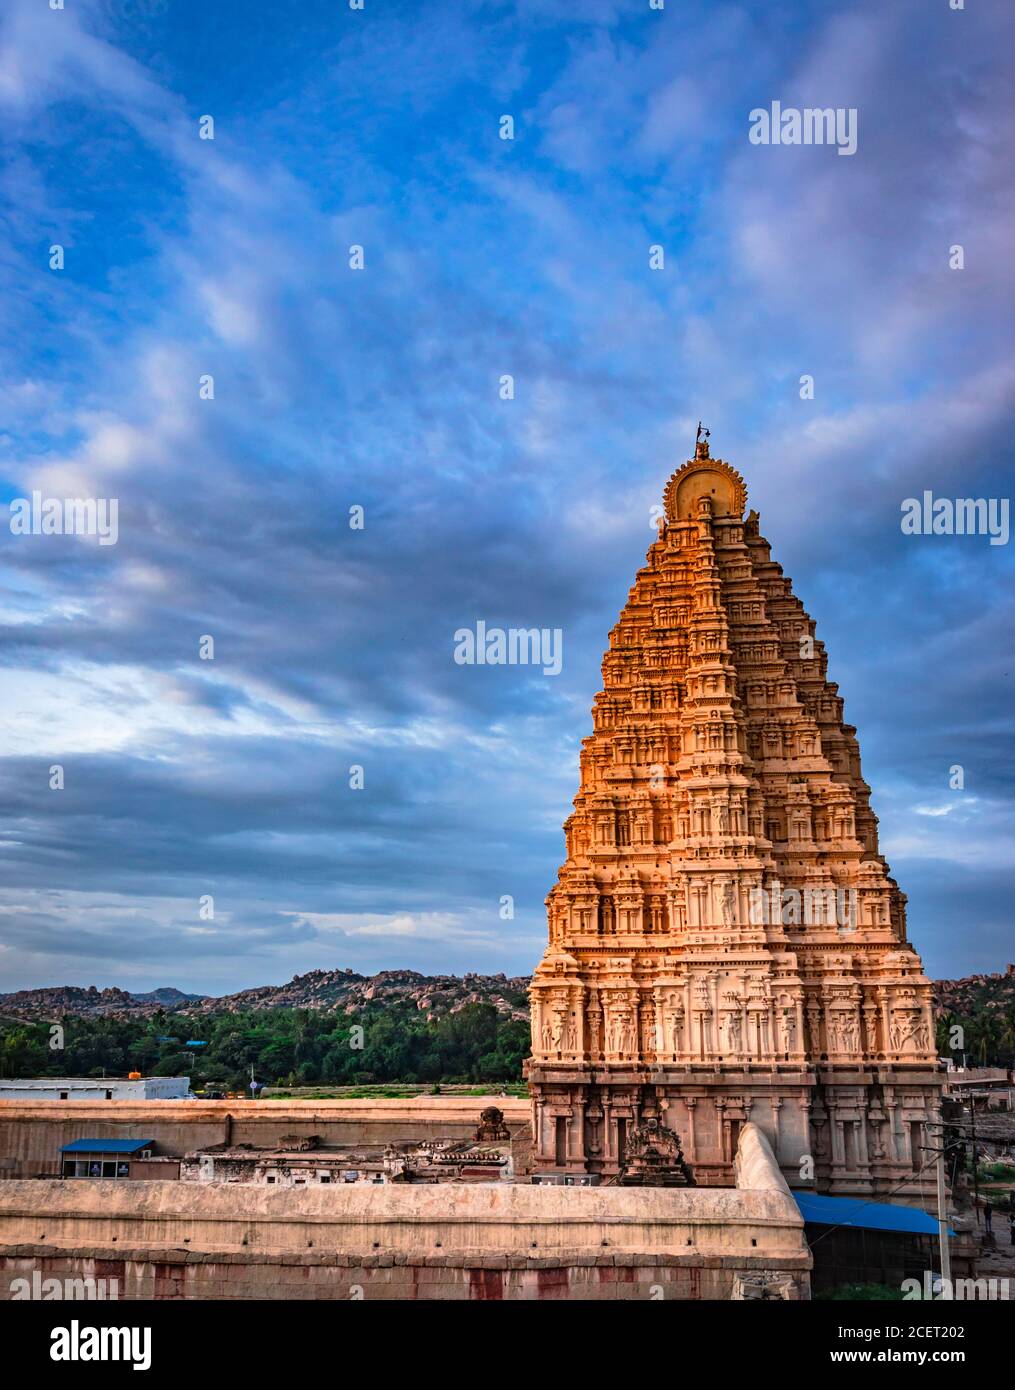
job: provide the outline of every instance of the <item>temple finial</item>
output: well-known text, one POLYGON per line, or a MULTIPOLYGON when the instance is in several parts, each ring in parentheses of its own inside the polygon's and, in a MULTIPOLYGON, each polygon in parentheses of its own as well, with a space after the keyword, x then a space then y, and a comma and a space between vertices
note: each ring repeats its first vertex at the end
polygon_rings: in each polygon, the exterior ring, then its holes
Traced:
POLYGON ((704 429, 699 419, 696 436, 695 451, 695 458, 709 458, 709 445, 708 440, 710 436, 710 429, 704 429))

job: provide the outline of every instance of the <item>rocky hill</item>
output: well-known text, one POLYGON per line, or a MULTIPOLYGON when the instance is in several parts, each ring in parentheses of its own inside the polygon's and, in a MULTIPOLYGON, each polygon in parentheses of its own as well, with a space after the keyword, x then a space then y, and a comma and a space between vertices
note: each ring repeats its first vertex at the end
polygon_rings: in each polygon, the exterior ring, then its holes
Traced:
MULTIPOLYGON (((279 986, 266 985, 219 997, 190 994, 168 987, 144 993, 131 993, 115 987, 103 989, 68 986, 0 994, 0 1014, 12 1019, 51 1020, 65 1015, 143 1017, 163 1008, 167 1013, 216 1014, 278 1008, 307 1008, 333 1013, 356 1014, 367 1004, 408 1001, 435 1017, 457 1012, 471 1002, 487 1002, 508 1018, 527 1019, 529 978, 474 974, 429 976, 410 970, 389 970, 370 976, 345 969, 311 971, 279 986)), ((1003 1016, 1015 1012, 1015 966, 1009 966, 1005 974, 982 974, 934 983, 935 1011, 968 1018, 982 1014, 1003 1016)))
POLYGON ((310 1008, 324 1012, 359 1013, 365 1004, 408 1001, 435 1017, 457 1012, 471 1002, 488 1002, 507 1018, 528 1019, 528 977, 508 977, 504 975, 426 976, 411 970, 388 970, 369 977, 347 970, 315 970, 279 986, 263 986, 220 997, 188 995, 173 989, 161 989, 145 994, 132 994, 119 989, 64 987, 0 994, 0 1013, 9 1018, 54 1019, 68 1014, 79 1016, 145 1016, 161 1008, 170 1013, 215 1014, 277 1008, 310 1008))
POLYGON ((936 981, 934 987, 935 1011, 968 1018, 982 1013, 1001 1015, 1015 1012, 1015 965, 1008 965, 1005 974, 979 974, 959 979, 936 981))
POLYGON ((202 999, 200 995, 186 995, 175 989, 157 990, 148 995, 135 995, 114 986, 100 990, 95 987, 60 986, 0 994, 0 1010, 5 1016, 32 1019, 48 1019, 69 1015, 85 1017, 151 1013, 161 1006, 155 996, 172 996, 174 1003, 202 999))
POLYGON ((215 999, 208 998, 187 1011, 215 1013, 267 1008, 313 1008, 328 1012, 358 1013, 366 1003, 412 1002, 418 1010, 431 1012, 433 1016, 457 1012, 470 1003, 483 1002, 492 1004, 503 1015, 528 1018, 528 977, 485 976, 472 974, 458 977, 452 975, 426 976, 412 970, 388 970, 369 977, 347 970, 313 970, 281 986, 266 986, 215 999))
POLYGON ((204 999, 206 996, 199 994, 189 994, 172 987, 164 987, 145 993, 135 993, 130 996, 136 1003, 143 1004, 151 1003, 156 1006, 169 1007, 204 999))

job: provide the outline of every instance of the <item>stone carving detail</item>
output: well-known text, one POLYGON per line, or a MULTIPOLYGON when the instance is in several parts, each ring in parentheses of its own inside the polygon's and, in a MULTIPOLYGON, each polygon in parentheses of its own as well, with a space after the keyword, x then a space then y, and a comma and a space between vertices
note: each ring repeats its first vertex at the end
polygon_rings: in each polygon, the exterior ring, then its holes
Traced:
POLYGON ((695 1185, 695 1180, 685 1161, 679 1138, 673 1130, 664 1126, 655 1118, 650 1118, 632 1131, 626 1142, 618 1181, 623 1185, 664 1186, 684 1186, 695 1185))
POLYGON ((918 1053, 926 1050, 928 1031, 918 1008, 897 1008, 891 1014, 890 1037, 892 1051, 899 1053, 913 1052, 918 1053))
POLYGON ((496 1106, 485 1107, 481 1112, 479 1127, 474 1131, 473 1140, 481 1143, 501 1141, 510 1139, 510 1132, 505 1123, 503 1112, 496 1106))
POLYGON ((721 1018, 720 1031, 721 1046, 724 1053, 735 1055, 740 1052, 742 1040, 742 1021, 739 996, 733 993, 724 995, 724 1007, 721 1018))
POLYGON ((739 1274, 734 1278, 730 1301, 799 1301, 802 1296, 798 1281, 790 1275, 767 1271, 762 1273, 739 1274))

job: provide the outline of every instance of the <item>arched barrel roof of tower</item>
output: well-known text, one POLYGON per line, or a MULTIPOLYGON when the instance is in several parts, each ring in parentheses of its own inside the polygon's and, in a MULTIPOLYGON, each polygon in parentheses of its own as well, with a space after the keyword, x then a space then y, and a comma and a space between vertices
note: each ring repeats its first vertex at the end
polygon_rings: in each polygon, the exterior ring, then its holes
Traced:
POLYGON ((747 501, 747 489, 741 474, 722 459, 711 459, 707 440, 697 445, 695 460, 689 460, 672 475, 664 491, 664 501, 667 519, 671 522, 693 519, 698 515, 700 498, 711 499, 713 515, 741 518, 747 501))

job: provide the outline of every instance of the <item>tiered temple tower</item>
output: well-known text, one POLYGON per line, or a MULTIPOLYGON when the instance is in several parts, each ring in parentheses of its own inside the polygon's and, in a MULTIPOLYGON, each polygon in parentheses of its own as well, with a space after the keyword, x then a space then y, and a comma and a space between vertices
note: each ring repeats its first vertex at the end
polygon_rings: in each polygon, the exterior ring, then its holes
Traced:
POLYGON ((740 1125, 750 1120, 764 1128, 790 1183, 823 1191, 918 1199, 934 1190, 930 1124, 939 1120, 940 1088, 929 983, 906 936, 905 901, 881 854, 856 740, 810 619, 760 533, 741 476, 703 443, 665 487, 665 518, 611 637, 593 710, 593 734, 583 740, 580 788, 565 828, 568 857, 548 898, 549 944, 532 985, 532 1057, 526 1069, 533 1097, 537 1164, 545 1169, 616 1174, 632 1131, 651 1118, 676 1131, 699 1184, 730 1183, 740 1125))

